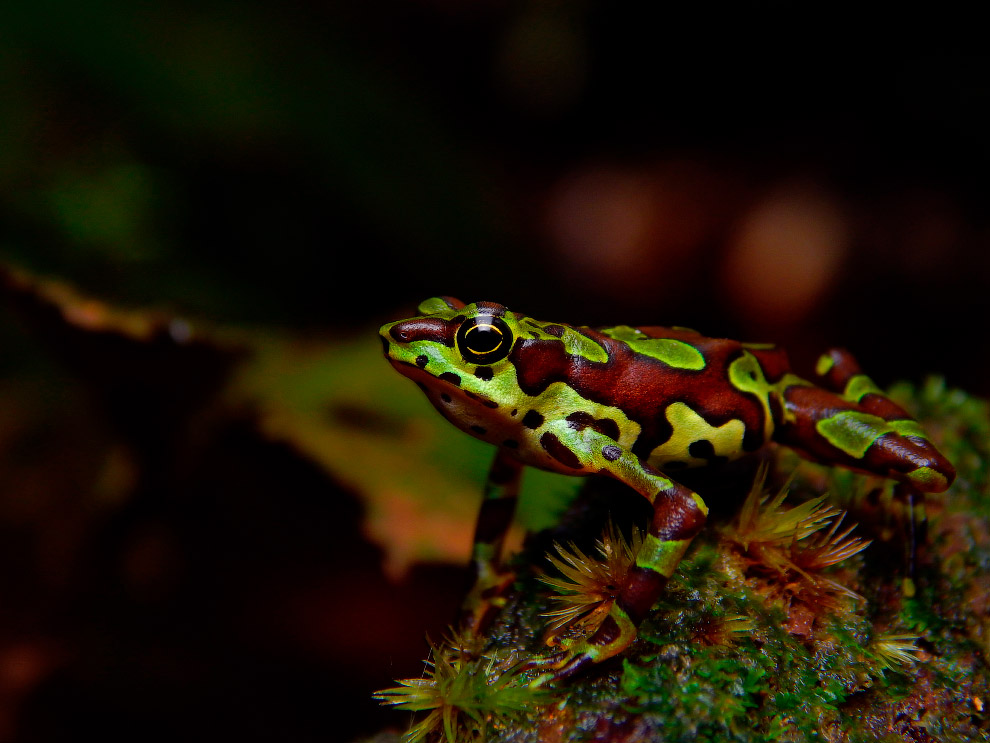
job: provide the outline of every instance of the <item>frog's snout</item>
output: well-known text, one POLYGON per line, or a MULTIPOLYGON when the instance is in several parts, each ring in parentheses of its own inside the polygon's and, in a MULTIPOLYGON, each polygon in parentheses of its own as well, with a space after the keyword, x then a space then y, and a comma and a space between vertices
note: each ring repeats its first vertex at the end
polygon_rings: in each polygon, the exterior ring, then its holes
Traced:
POLYGON ((383 351, 386 357, 393 358, 396 354, 401 352, 414 337, 411 330, 415 328, 415 324, 411 321, 406 320, 388 323, 380 327, 379 332, 383 347, 383 351))

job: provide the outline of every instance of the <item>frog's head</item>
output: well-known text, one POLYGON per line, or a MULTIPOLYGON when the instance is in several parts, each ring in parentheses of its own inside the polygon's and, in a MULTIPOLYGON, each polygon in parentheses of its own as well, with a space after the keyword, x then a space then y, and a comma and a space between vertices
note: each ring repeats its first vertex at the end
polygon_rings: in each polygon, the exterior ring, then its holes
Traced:
POLYGON ((486 418, 499 406, 498 401, 507 402, 507 395, 516 380, 508 357, 520 332, 518 317, 499 304, 484 301, 469 305, 450 297, 426 299, 418 308, 419 316, 386 324, 380 330, 385 356, 398 371, 419 384, 434 404, 448 415, 482 414, 487 409, 486 418))

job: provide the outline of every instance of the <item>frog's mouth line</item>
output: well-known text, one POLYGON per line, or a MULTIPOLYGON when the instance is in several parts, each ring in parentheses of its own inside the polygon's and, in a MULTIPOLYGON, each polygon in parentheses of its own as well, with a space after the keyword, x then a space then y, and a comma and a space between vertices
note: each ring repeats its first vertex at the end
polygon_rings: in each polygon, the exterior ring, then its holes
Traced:
POLYGON ((432 386, 436 389, 435 382, 443 383, 443 389, 454 391, 461 397, 490 409, 497 409, 499 404, 487 396, 461 388, 461 378, 453 373, 447 373, 436 376, 412 363, 388 358, 389 361, 397 371, 417 383, 428 386, 432 386))
POLYGON ((458 389, 460 380, 455 384, 452 380, 444 379, 427 371, 413 363, 399 360, 389 357, 388 361, 399 373, 417 382, 442 382, 451 387, 458 389))

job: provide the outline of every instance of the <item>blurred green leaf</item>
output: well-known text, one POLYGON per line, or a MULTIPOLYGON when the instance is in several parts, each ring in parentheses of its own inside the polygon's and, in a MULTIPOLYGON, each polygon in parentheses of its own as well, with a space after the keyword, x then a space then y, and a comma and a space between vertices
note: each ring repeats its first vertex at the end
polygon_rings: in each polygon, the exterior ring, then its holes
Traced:
MULTIPOLYGON (((261 428, 271 437, 289 442, 329 470, 336 478, 353 488, 366 503, 366 535, 385 550, 388 571, 398 575, 415 561, 440 561, 466 565, 483 484, 495 449, 460 432, 443 419, 411 383, 399 375, 383 360, 376 331, 370 328, 362 337, 349 340, 292 340, 274 336, 254 337, 255 358, 243 367, 235 394, 258 408, 261 428)), ((579 479, 528 470, 519 512, 520 525, 532 530, 551 525, 579 485, 579 479)))

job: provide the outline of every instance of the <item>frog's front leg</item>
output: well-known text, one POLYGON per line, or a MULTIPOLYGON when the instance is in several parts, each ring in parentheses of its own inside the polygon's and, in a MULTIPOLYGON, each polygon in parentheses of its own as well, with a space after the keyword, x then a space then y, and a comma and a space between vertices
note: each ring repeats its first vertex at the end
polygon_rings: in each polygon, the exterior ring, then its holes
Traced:
POLYGON ((499 448, 488 474, 483 499, 476 522, 471 561, 472 585, 462 605, 461 612, 461 624, 465 629, 475 632, 481 631, 504 602, 502 595, 513 579, 513 574, 504 570, 501 560, 503 545, 514 516, 523 466, 521 462, 504 449, 499 448))
POLYGON ((609 475, 627 484, 649 500, 653 506, 653 518, 640 552, 607 616, 594 634, 548 659, 531 663, 530 667, 546 671, 532 683, 538 685, 568 677, 588 666, 614 656, 626 649, 635 639, 638 626, 656 602, 694 537, 704 525, 708 510, 700 496, 651 467, 611 438, 589 427, 572 424, 552 427, 541 440, 550 455, 576 469, 609 475))

